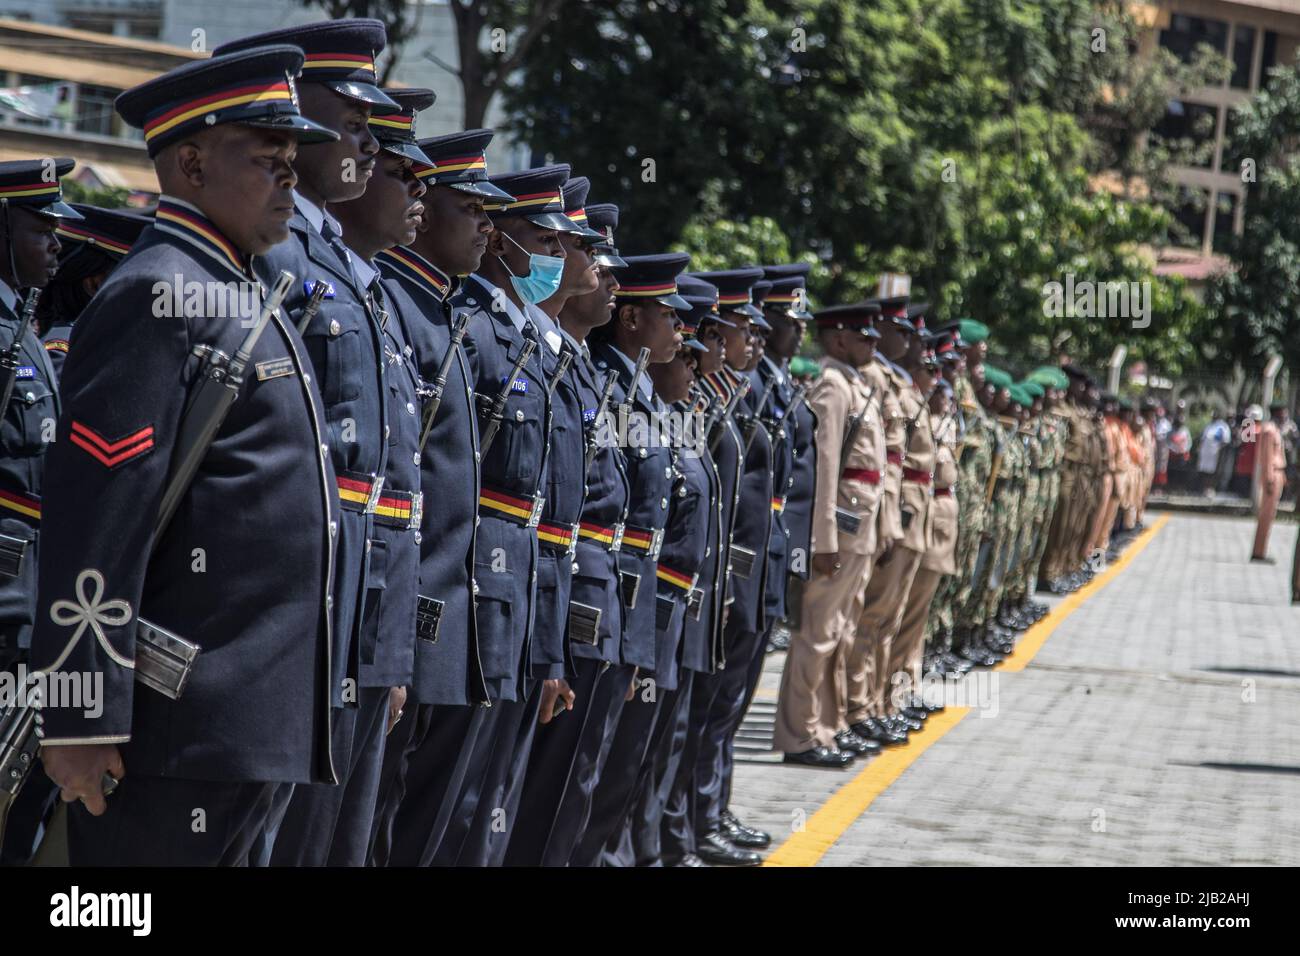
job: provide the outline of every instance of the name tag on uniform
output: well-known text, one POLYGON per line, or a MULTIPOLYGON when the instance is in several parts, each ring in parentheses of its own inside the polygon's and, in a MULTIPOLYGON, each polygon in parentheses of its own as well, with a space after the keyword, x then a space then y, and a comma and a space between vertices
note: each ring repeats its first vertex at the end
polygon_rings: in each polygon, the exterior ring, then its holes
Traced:
POLYGON ((326 286, 326 291, 322 298, 327 299, 331 299, 335 298, 335 289, 333 285, 326 280, 305 280, 303 284, 304 294, 310 297, 316 281, 323 281, 326 286))
POLYGON ((292 374, 295 372, 293 360, 286 356, 257 363, 256 368, 257 377, 260 382, 292 374))
POLYGON ((21 366, 16 369, 16 379, 35 379, 36 370, 34 366, 21 366))
POLYGON ((514 393, 526 393, 528 389, 528 380, 524 379, 517 379, 511 384, 510 391, 514 393))

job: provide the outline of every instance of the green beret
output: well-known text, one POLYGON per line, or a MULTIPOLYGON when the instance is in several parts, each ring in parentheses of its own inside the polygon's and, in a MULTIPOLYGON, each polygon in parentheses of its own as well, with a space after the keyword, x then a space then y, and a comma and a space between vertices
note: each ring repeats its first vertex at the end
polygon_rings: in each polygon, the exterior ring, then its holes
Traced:
POLYGON ((1046 388, 1052 388, 1062 390, 1067 390, 1069 386, 1069 377, 1058 367, 1044 366, 1033 371, 1026 379, 1036 382, 1046 388))
POLYGON ((990 333, 989 328, 983 323, 970 319, 961 319, 958 323, 960 337, 966 344, 976 344, 986 340, 990 333))
POLYGON ((1012 380, 1010 375, 1004 371, 991 365, 985 364, 983 367, 985 381, 993 385, 998 389, 1008 388, 1012 385, 1012 380))
POLYGON ((1010 388, 1011 401, 1026 408, 1030 408, 1034 401, 1021 384, 1013 384, 1010 388))
POLYGON ((1045 394, 1045 388, 1038 382, 1031 379, 1018 383, 1023 391, 1032 398, 1042 398, 1045 394))
POLYGON ((802 356, 795 356, 790 360, 789 367, 790 374, 801 376, 810 375, 815 377, 819 375, 821 370, 820 365, 815 361, 809 358, 802 356))

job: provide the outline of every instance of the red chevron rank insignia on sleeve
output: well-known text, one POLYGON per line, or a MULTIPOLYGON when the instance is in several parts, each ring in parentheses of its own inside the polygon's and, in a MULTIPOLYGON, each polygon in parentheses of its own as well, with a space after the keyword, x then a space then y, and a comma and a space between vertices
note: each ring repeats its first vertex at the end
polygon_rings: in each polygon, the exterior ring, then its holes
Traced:
POLYGON ((73 444, 85 451, 107 468, 111 469, 141 456, 154 448, 153 425, 146 426, 128 435, 112 441, 107 440, 95 430, 82 422, 74 420, 71 427, 70 439, 73 444))

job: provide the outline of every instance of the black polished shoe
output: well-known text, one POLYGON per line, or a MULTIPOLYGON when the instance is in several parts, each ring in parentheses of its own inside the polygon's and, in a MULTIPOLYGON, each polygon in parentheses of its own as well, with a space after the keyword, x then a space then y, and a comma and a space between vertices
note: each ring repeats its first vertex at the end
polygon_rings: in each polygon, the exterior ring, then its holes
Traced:
POLYGON ((673 867, 700 867, 707 868, 708 864, 697 855, 692 853, 685 856, 673 865, 673 867))
POLYGON ((925 707, 917 707, 909 704, 900 709, 900 713, 905 717, 913 721, 919 722, 923 725, 931 712, 925 707))
MULTIPOLYGON (((769 846, 772 840, 768 833, 745 825, 730 810, 723 810, 721 816, 722 832, 735 846, 749 848, 763 848, 769 846)), ((849 754, 849 762, 853 759, 849 754)))
POLYGON ((716 866, 753 866, 761 863, 762 857, 756 852, 734 846, 721 831, 715 831, 705 836, 697 838, 696 853, 705 863, 716 866))
POLYGON ((959 675, 967 673, 975 666, 974 662, 957 654, 954 648, 954 651, 950 651, 945 654, 943 661, 948 668, 959 675))
POLYGON ((796 753, 784 753, 783 763, 833 769, 843 769, 852 763, 854 758, 853 754, 846 750, 818 746, 809 750, 796 753))
POLYGON ((920 719, 907 715, 903 710, 890 715, 889 719, 896 726, 904 726, 910 731, 919 731, 923 728, 923 723, 920 719))
POLYGON ((883 748, 879 742, 863 738, 851 730, 846 730, 836 734, 834 741, 840 751, 851 753, 866 757, 872 756, 880 752, 883 748))
POLYGON ((874 718, 867 719, 850 725, 850 729, 861 738, 875 741, 883 746, 906 743, 906 734, 900 734, 874 718))

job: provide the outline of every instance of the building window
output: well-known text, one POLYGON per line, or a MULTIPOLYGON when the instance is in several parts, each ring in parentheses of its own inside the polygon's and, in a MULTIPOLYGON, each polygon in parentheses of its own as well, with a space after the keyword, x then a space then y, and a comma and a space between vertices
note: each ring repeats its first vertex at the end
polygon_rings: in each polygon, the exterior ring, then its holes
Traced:
POLYGON ((1233 68, 1230 80, 1230 86, 1237 89, 1249 89, 1256 32, 1254 27, 1239 23, 1234 28, 1232 56, 1233 68))
POLYGON ((1177 100, 1170 100, 1166 113, 1153 131, 1155 136, 1166 141, 1167 148, 1175 152, 1175 161, 1185 165, 1208 168, 1212 163, 1217 120, 1217 107, 1177 100))
POLYGON ((76 127, 79 131, 108 136, 112 135, 115 112, 113 106, 114 100, 120 91, 105 87, 89 85, 81 85, 78 91, 76 127))
POLYGON ((1259 88, 1264 88, 1268 81, 1268 70, 1276 64, 1278 34, 1273 31, 1265 31, 1263 37, 1263 45, 1261 61, 1261 73, 1258 83, 1259 88))
POLYGON ((1236 133, 1238 125, 1239 113, 1236 108, 1229 108, 1226 116, 1223 146, 1219 171, 1223 173, 1234 175, 1240 175, 1242 161, 1245 157, 1236 141, 1236 133))
POLYGON ((1212 243, 1214 252, 1223 253, 1227 251, 1229 239, 1234 234, 1235 214, 1238 198, 1235 194, 1224 192, 1218 192, 1216 202, 1216 216, 1212 243))
POLYGON ((1169 27, 1160 31, 1159 40, 1160 46, 1169 50, 1184 62, 1191 62, 1197 46, 1202 43, 1207 44, 1221 54, 1226 54, 1228 24, 1224 21, 1201 18, 1176 13, 1171 16, 1169 27))
POLYGON ((1186 186, 1181 186, 1176 204, 1172 210, 1174 221, 1171 227, 1170 238, 1174 245, 1200 248, 1203 242, 1208 194, 1207 190, 1186 186))

